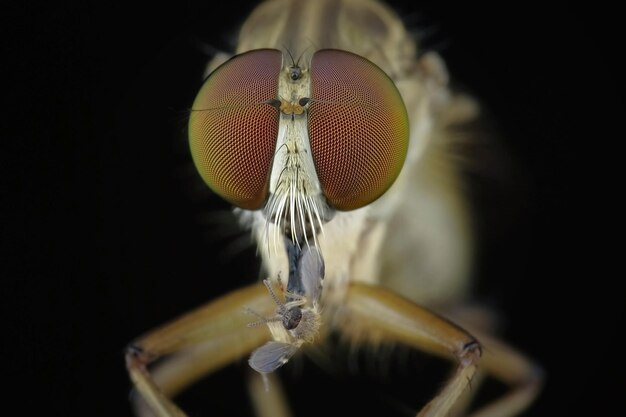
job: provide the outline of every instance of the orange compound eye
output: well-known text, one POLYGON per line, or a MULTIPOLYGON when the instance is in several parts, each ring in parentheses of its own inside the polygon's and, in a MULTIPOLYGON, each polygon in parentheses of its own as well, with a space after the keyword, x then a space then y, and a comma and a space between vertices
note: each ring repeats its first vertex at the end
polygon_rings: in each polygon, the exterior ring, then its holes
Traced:
POLYGON ((267 197, 270 170, 278 131, 279 111, 268 102, 277 98, 278 80, 282 64, 282 52, 272 49, 260 49, 237 55, 216 69, 204 83, 194 101, 189 122, 189 139, 192 157, 201 176, 211 189, 233 205, 247 209, 258 209, 267 197))
POLYGON ((405 105, 393 81, 377 66, 365 58, 345 51, 328 49, 317 51, 312 58, 311 65, 312 95, 309 107, 309 137, 313 159, 323 191, 330 204, 339 210, 352 210, 365 206, 380 197, 395 181, 403 165, 408 147, 409 123, 405 105))

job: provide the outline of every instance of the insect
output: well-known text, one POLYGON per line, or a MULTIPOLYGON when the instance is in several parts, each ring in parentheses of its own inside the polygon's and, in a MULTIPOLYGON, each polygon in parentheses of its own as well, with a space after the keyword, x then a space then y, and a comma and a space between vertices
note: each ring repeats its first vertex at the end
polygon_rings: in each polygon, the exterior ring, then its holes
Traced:
MULTIPOLYGON (((266 279, 229 293, 133 341, 127 350, 126 361, 130 377, 143 402, 137 408, 139 414, 165 416, 186 415, 170 398, 203 376, 231 362, 245 358, 271 393, 280 369, 305 346, 321 343, 334 332, 356 345, 395 343, 454 360, 456 370, 436 396, 421 409, 419 416, 444 416, 465 411, 468 396, 474 395, 484 374, 508 384, 510 391, 481 410, 494 416, 514 416, 529 406, 541 388, 541 372, 530 360, 485 332, 469 316, 451 317, 454 306, 461 302, 468 288, 472 238, 467 207, 460 189, 460 180, 451 154, 447 128, 473 119, 479 110, 473 100, 450 90, 445 65, 437 53, 418 53, 418 47, 398 16, 384 4, 373 0, 321 0, 315 1, 269 0, 259 5, 242 26, 237 49, 232 56, 218 56, 208 65, 210 73, 194 101, 189 119, 190 149, 199 174, 213 191, 232 204, 242 223, 251 230, 261 255, 266 279), (165 357, 154 370, 150 364, 165 357)), ((280 396, 266 396, 265 402, 281 403, 280 396)))

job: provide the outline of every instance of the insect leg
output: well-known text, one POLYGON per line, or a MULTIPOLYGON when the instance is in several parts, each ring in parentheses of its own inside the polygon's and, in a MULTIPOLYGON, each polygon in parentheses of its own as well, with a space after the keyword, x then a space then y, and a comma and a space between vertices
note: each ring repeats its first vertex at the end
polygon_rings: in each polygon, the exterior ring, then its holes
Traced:
POLYGON ((480 365, 481 371, 511 387, 509 391, 501 397, 470 414, 471 417, 499 417, 516 416, 532 403, 541 390, 543 382, 543 370, 519 352, 494 337, 478 332, 473 333, 480 341, 484 348, 480 365))
POLYGON ((499 417, 519 415, 537 396, 542 388, 544 373, 540 366, 496 337, 495 313, 484 306, 467 305, 443 313, 446 317, 459 324, 478 339, 483 347, 483 353, 478 371, 471 384, 472 389, 466 391, 451 413, 449 417, 470 415, 472 417, 499 417), (510 391, 499 398, 479 408, 471 413, 467 411, 482 382, 490 377, 498 380, 511 387, 510 391))
POLYGON ((250 370, 247 382, 248 392, 255 410, 256 417, 290 417, 291 413, 286 401, 286 397, 279 379, 275 373, 269 373, 261 375, 260 373, 250 370), (268 385, 270 388, 268 391, 268 385))
POLYGON ((438 395, 427 404, 417 416, 422 417, 445 417, 469 385, 476 372, 481 353, 481 347, 477 340, 471 335, 445 319, 388 290, 379 287, 353 283, 349 286, 346 302, 338 317, 339 331, 356 341, 394 341, 403 343, 428 353, 457 360, 458 364, 456 371, 438 395))
MULTIPOLYGON (((251 317, 245 312, 245 307, 264 314, 269 314, 274 310, 275 306, 263 285, 257 284, 230 293, 199 308, 137 339, 127 349, 126 358, 127 368, 139 399, 143 399, 154 416, 162 417, 180 417, 186 415, 169 399, 202 377, 246 355, 269 339, 270 335, 265 326, 247 327, 251 317), (166 359, 153 369, 149 369, 149 364, 160 358, 166 359)), ((146 408, 138 401, 138 412, 146 408)))
POLYGON ((437 396, 428 403, 417 416, 443 417, 453 410, 471 384, 480 363, 480 368, 490 375, 513 387, 512 391, 504 397, 489 405, 477 414, 481 417, 506 416, 515 414, 530 404, 539 390, 539 384, 534 382, 535 373, 529 361, 509 348, 483 335, 479 340, 451 322, 396 294, 382 288, 360 284, 352 284, 349 288, 345 305, 338 317, 339 330, 354 340, 381 341, 385 340, 403 343, 428 353, 453 359, 459 362, 456 371, 437 396))

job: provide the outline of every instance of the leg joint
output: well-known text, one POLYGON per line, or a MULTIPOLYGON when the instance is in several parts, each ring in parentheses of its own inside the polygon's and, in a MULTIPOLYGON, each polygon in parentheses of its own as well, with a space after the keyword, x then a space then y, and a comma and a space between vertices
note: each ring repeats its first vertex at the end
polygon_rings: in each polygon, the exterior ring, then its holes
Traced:
POLYGON ((476 364, 479 360, 482 354, 482 349, 481 345, 477 340, 472 338, 469 342, 465 343, 460 351, 457 355, 462 366, 467 367, 476 364))

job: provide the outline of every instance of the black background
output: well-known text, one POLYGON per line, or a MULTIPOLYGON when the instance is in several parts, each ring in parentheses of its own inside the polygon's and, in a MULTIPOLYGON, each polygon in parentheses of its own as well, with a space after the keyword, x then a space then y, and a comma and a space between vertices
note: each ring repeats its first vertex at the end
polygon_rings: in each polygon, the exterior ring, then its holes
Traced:
MULTIPOLYGON (((228 208, 198 183, 185 144, 186 111, 201 81, 208 46, 226 50, 233 44, 235 31, 254 3, 234 0, 222 3, 222 12, 190 1, 185 7, 151 5, 143 9, 112 3, 93 5, 29 7, 5 11, 3 67, 10 70, 2 96, 5 110, 2 125, 2 223, 2 354, 6 400, 28 416, 43 407, 52 415, 130 415, 123 347, 139 334, 215 297, 259 277, 253 248, 220 260, 219 249, 231 240, 212 241, 213 230, 204 213, 228 208)), ((444 55, 456 83, 478 96, 489 111, 515 166, 516 199, 486 211, 485 223, 502 210, 515 216, 486 242, 480 265, 479 297, 501 311, 506 319, 504 338, 540 362, 548 373, 547 386, 528 416, 619 413, 626 384, 623 350, 617 338, 624 327, 624 292, 620 286, 623 272, 607 268, 620 259, 611 254, 611 236, 620 237, 612 210, 621 189, 609 183, 617 178, 609 159, 623 138, 624 89, 620 84, 624 66, 616 62, 621 52, 616 12, 598 5, 484 6, 439 2, 410 5, 392 1, 411 27, 422 31, 427 45, 444 55)), ((421 373, 399 372, 400 386, 376 382, 368 373, 311 386, 288 380, 299 415, 379 412, 389 407, 402 415, 426 399, 425 387, 436 389, 441 380, 431 381, 421 373), (406 398, 413 386, 421 394, 406 398), (322 399, 339 399, 338 406, 322 399)), ((190 415, 247 415, 240 376, 242 367, 230 367, 180 398, 190 415)), ((305 363, 312 380, 321 374, 305 363)))

